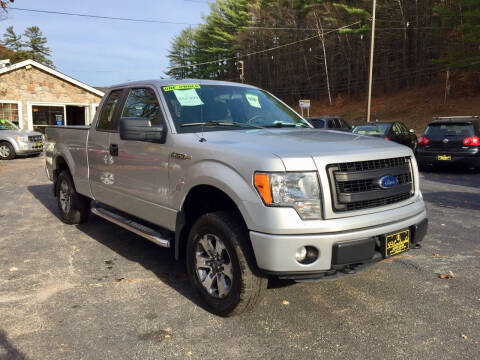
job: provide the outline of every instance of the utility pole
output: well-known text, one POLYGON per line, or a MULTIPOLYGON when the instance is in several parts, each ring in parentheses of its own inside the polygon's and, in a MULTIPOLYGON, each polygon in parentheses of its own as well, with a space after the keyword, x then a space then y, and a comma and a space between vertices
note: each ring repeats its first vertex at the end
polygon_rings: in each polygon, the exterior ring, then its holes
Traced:
POLYGON ((327 87, 329 99, 329 104, 332 105, 332 100, 331 95, 329 78, 328 69, 327 59, 326 52, 324 36, 323 27, 321 21, 317 15, 316 11, 314 14, 316 22, 318 37, 319 35, 322 45, 324 58, 324 62, 326 77, 327 87))
POLYGON ((241 73, 240 78, 242 83, 244 83, 244 61, 242 60, 238 60, 238 62, 241 66, 241 73))
POLYGON ((371 112, 371 102, 372 86, 373 68, 374 46, 375 30, 376 8, 376 0, 373 0, 372 24, 371 41, 370 57, 369 74, 368 98, 367 105, 367 122, 370 122, 371 112))

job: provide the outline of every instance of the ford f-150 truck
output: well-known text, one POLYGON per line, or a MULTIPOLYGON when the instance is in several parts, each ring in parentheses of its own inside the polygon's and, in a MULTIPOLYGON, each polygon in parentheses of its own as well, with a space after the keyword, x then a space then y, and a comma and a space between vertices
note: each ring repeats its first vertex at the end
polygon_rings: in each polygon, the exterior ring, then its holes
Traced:
POLYGON ((427 230, 426 210, 419 187, 419 177, 415 158, 410 148, 377 138, 341 132, 314 130, 302 117, 273 95, 256 87, 241 84, 203 80, 152 80, 114 86, 108 90, 90 127, 48 127, 46 131, 46 172, 53 182, 62 221, 71 224, 82 223, 91 212, 161 246, 173 248, 176 259, 184 259, 191 282, 211 311, 222 316, 229 316, 252 308, 259 300, 270 276, 303 281, 310 281, 353 273, 374 262, 419 246, 427 230))

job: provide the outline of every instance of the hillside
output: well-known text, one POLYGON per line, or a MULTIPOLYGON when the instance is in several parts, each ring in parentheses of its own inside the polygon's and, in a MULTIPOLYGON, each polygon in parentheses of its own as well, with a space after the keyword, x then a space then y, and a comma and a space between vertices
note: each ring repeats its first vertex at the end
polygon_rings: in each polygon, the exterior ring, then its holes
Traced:
MULTIPOLYGON (((439 83, 428 86, 404 91, 400 91, 393 94, 380 95, 372 97, 372 120, 386 121, 391 120, 396 120, 401 121, 406 124, 408 128, 414 128, 419 135, 432 117, 439 116, 480 115, 480 92, 475 92, 470 90, 460 91, 450 96, 444 104, 444 87, 439 83)), ((312 107, 310 110, 310 116, 319 115, 333 114, 340 115, 351 124, 357 124, 365 121, 366 113, 366 98, 359 100, 344 99, 340 96, 335 99, 333 107, 328 104, 328 100, 324 101, 312 101, 312 107)), ((299 110, 298 105, 296 105, 296 110, 299 110)))

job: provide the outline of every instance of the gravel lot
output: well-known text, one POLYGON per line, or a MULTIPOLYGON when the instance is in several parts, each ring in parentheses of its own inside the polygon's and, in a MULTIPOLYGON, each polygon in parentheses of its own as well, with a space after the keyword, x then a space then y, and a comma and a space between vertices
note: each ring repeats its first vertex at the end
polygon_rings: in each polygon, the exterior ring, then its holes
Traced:
POLYGON ((256 312, 229 319, 219 318, 205 311, 190 288, 182 264, 176 264, 169 250, 160 248, 137 236, 93 215, 87 223, 79 226, 66 226, 60 221, 51 186, 45 175, 43 157, 0 162, 0 359, 158 359, 169 358, 192 359, 206 358, 385 359, 472 359, 480 357, 480 174, 452 172, 423 173, 421 187, 429 210, 430 227, 423 248, 379 263, 356 275, 338 280, 309 283, 271 282, 265 298, 256 312), (454 273, 454 279, 440 279, 439 274, 454 273))

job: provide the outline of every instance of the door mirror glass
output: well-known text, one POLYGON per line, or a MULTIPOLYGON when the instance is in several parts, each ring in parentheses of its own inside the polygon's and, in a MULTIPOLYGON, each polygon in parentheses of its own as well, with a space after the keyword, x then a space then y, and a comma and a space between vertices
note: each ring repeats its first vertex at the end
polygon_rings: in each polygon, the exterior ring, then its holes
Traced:
POLYGON ((150 120, 143 118, 136 118, 120 118, 120 138, 123 140, 130 140, 143 141, 158 142, 163 143, 165 139, 166 132, 163 124, 159 125, 152 125, 150 120))

